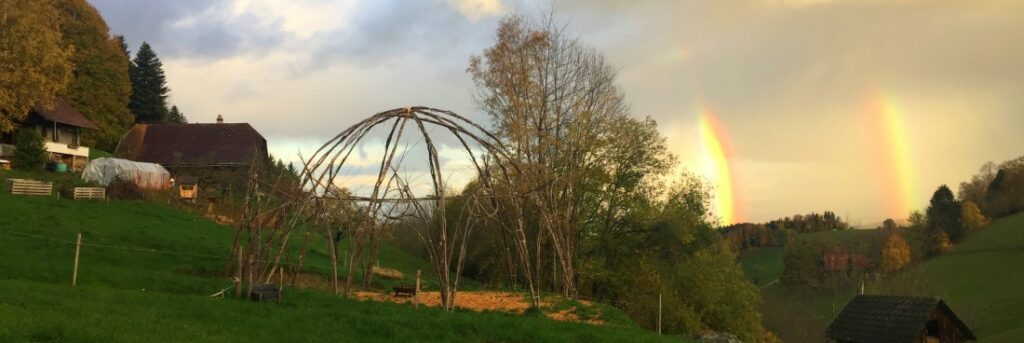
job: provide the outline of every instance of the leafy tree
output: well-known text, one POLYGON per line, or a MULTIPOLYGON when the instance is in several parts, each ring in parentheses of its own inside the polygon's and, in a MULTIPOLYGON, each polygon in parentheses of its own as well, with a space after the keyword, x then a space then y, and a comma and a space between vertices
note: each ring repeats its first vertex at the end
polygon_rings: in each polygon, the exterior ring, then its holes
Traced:
POLYGON ((892 273, 900 270, 910 262, 911 258, 911 248, 899 233, 892 233, 887 236, 881 251, 880 267, 883 272, 892 273))
POLYGON ((53 96, 65 90, 72 78, 72 70, 71 57, 75 49, 62 40, 59 26, 58 13, 51 1, 44 0, 34 1, 18 1, 2 0, 0 4, 0 133, 9 133, 15 129, 15 123, 23 119, 35 104, 47 104, 53 96))
POLYGON ((126 106, 131 92, 128 71, 128 60, 124 55, 117 39, 110 36, 108 27, 96 9, 84 0, 60 0, 55 3, 64 22, 61 27, 64 43, 75 47, 75 53, 72 58, 75 74, 74 80, 61 95, 82 114, 96 124, 99 130, 87 130, 83 132, 83 144, 106 150, 112 150, 117 144, 119 139, 132 123, 132 117, 126 106))
POLYGON ((955 242, 963 238, 966 233, 962 223, 960 203, 954 197, 950 189, 946 186, 942 185, 934 192, 929 205, 926 211, 929 225, 931 230, 940 230, 945 232, 948 238, 955 242))
POLYGON ((908 221, 912 227, 920 228, 924 228, 928 226, 927 217, 918 210, 913 210, 908 217, 908 221))
POLYGON ((188 122, 187 119, 182 112, 181 113, 177 106, 172 106, 168 114, 167 121, 171 123, 179 123, 183 124, 188 122))
POLYGON ((974 175, 970 181, 962 182, 959 187, 958 198, 961 202, 972 202, 981 208, 985 208, 985 202, 987 195, 987 191, 989 186, 995 177, 998 170, 997 164, 991 162, 987 162, 980 168, 978 173, 974 175))
POLYGON ((1024 156, 1004 162, 999 165, 999 170, 987 189, 985 204, 983 209, 985 213, 994 218, 1010 215, 1024 210, 1024 156))
POLYGON ((131 93, 129 107, 135 116, 135 121, 139 123, 160 123, 168 120, 168 111, 167 100, 169 89, 166 84, 166 79, 161 62, 152 48, 148 43, 143 42, 135 56, 131 68, 131 93))
POLYGON ((981 212, 978 206, 974 203, 970 201, 966 201, 962 203, 961 215, 963 224, 969 232, 975 232, 979 230, 984 226, 988 224, 988 219, 981 212))
POLYGON ((824 269, 823 257, 826 250, 825 243, 817 240, 813 241, 801 240, 787 246, 783 256, 783 262, 785 267, 780 281, 789 289, 810 289, 821 285, 822 281, 822 273, 824 269))
POLYGON ((945 231, 939 230, 931 231, 931 241, 929 247, 929 255, 934 256, 951 251, 953 249, 953 245, 945 231))
POLYGON ((15 156, 12 161, 15 168, 23 170, 39 170, 43 168, 47 159, 43 143, 43 139, 39 132, 33 128, 22 127, 17 131, 15 156))

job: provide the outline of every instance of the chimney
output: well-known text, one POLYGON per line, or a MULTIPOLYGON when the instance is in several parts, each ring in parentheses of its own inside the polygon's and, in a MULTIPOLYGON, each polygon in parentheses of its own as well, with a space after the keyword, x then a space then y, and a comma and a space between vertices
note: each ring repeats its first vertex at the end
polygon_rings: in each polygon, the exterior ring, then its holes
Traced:
POLYGON ((223 119, 222 115, 218 114, 218 115, 216 120, 217 124, 223 124, 223 119))

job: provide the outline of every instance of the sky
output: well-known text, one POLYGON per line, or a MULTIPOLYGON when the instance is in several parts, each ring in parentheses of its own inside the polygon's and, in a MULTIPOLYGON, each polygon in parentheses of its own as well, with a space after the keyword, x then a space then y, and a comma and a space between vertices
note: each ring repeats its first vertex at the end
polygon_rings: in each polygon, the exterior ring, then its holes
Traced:
MULTIPOLYGON (((634 0, 410 0, 406 1, 250 0, 92 0, 114 33, 125 35, 133 52, 143 40, 151 44, 163 62, 171 92, 170 99, 193 122, 213 122, 219 113, 229 122, 249 122, 266 137, 272 154, 287 161, 298 161, 298 151, 308 155, 327 139, 360 120, 383 110, 418 105, 447 109, 486 123, 486 116, 473 104, 473 82, 465 71, 470 57, 491 45, 499 18, 516 13, 535 17, 552 10, 568 32, 604 54, 618 70, 618 82, 635 117, 652 116, 684 168, 705 176, 719 189, 715 208, 724 223, 765 221, 795 214, 832 210, 857 225, 870 225, 888 218, 905 218, 910 210, 925 208, 931 193, 942 183, 955 189, 987 161, 1001 162, 1024 154, 1024 46, 1017 37, 1024 35, 1024 2, 973 0, 634 0)), ((361 150, 356 166, 367 166, 378 151, 371 147, 361 150)))

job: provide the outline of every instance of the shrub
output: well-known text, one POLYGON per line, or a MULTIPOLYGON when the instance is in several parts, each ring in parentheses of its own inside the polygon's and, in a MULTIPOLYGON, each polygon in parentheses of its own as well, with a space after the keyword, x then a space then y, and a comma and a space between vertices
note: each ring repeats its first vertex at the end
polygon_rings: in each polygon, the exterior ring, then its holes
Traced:
POLYGON ((132 181, 122 179, 118 179, 111 182, 107 187, 107 197, 111 199, 128 200, 141 200, 145 198, 145 195, 142 189, 132 181))
POLYGON ((13 159, 13 167, 17 169, 35 171, 43 168, 47 160, 43 143, 43 139, 39 132, 31 128, 22 127, 18 130, 16 136, 16 150, 13 159))

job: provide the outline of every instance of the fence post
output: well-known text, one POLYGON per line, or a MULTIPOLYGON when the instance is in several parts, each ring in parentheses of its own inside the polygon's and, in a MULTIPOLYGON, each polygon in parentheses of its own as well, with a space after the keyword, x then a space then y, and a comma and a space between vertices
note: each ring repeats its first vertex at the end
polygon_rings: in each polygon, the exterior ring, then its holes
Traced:
POLYGON ((283 281, 285 268, 282 266, 283 267, 279 267, 279 277, 278 284, 279 288, 278 289, 278 303, 282 302, 283 292, 283 287, 284 283, 283 281))
POLYGON ((81 233, 78 233, 77 238, 75 254, 74 260, 73 271, 72 282, 72 286, 75 287, 77 283, 77 274, 79 262, 79 258, 82 239, 81 233))
POLYGON ((414 303, 414 308, 418 308, 418 297, 420 290, 420 285, 421 271, 417 269, 416 276, 415 285, 415 289, 413 297, 414 303))
POLYGON ((662 324, 662 295, 663 294, 659 293, 658 315, 657 330, 659 335, 663 334, 662 333, 662 328, 661 330, 662 324))

